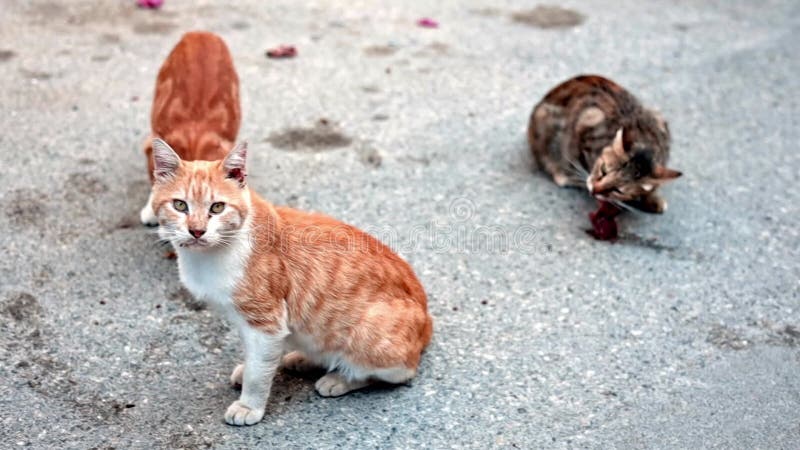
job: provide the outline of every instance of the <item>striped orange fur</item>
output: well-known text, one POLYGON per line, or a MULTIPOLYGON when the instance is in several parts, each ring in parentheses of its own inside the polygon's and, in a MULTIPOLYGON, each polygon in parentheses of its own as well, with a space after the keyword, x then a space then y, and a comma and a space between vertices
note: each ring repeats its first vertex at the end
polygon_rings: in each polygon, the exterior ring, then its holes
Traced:
MULTIPOLYGON (((144 147, 151 184, 154 180, 154 171, 153 151, 151 143, 153 136, 164 140, 186 161, 202 160, 211 161, 221 159, 227 154, 236 138, 241 122, 241 115, 238 78, 227 46, 219 36, 209 32, 196 31, 185 34, 171 52, 159 70, 151 113, 151 136, 146 140, 144 147)), ((155 217, 149 207, 151 198, 141 213, 142 222, 149 225, 156 225, 155 217)))
POLYGON ((157 139, 153 142, 155 170, 153 206, 160 225, 159 234, 177 249, 180 278, 189 291, 218 308, 239 331, 245 346, 245 364, 235 369, 231 380, 242 385, 242 397, 229 407, 225 420, 234 425, 249 425, 262 419, 273 376, 281 360, 289 369, 323 368, 330 372, 316 382, 316 390, 323 396, 339 396, 376 380, 400 384, 415 376, 422 352, 432 337, 432 320, 427 311, 427 297, 411 266, 385 245, 365 232, 327 216, 274 206, 246 186, 246 145, 235 146, 223 161, 184 161, 164 142, 157 139))

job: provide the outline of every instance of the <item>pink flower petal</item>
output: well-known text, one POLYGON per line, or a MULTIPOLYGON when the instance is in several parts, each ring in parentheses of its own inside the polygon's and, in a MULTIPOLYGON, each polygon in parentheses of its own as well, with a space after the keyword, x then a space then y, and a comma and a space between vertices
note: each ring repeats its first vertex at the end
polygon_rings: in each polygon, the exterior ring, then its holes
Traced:
POLYGON ((141 8, 157 9, 163 5, 164 0, 137 0, 137 6, 141 8))
POLYGON ((439 23, 435 20, 430 18, 422 18, 417 21, 417 25, 418 25, 425 28, 437 28, 439 27, 439 23))

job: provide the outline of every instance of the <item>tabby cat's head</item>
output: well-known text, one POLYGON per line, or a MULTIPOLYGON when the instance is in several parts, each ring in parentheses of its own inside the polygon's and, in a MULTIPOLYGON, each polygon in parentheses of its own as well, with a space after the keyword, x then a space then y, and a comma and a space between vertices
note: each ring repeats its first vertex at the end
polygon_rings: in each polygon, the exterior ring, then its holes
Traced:
POLYGON ((617 132, 611 145, 604 148, 601 154, 597 159, 586 181, 589 192, 597 198, 623 201, 631 201, 655 191, 659 186, 680 176, 680 172, 667 168, 653 160, 654 150, 645 146, 637 146, 628 132, 621 129, 617 132))
POLYGON ((183 161, 165 141, 158 139, 153 139, 154 182, 152 207, 158 219, 160 237, 170 242, 177 248, 189 248, 193 250, 202 250, 229 245, 232 240, 238 238, 250 209, 250 196, 245 182, 247 145, 243 142, 233 148, 223 160, 213 161, 183 161))

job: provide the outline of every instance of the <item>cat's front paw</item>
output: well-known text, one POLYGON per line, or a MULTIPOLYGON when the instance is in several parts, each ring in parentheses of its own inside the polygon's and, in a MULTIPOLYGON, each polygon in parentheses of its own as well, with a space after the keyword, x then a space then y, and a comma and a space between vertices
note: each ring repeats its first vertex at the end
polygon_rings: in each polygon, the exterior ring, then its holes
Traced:
POLYGON ((663 214, 667 209, 667 201, 661 197, 657 195, 650 195, 639 200, 639 202, 632 205, 645 212, 656 214, 663 214))
POLYGON ((240 400, 235 400, 228 408, 225 414, 225 422, 230 425, 240 426, 249 425, 253 425, 261 421, 264 415, 265 411, 264 409, 254 409, 243 404, 240 400))
POLYGON ((556 173, 552 175, 553 179, 553 180, 557 186, 562 187, 567 187, 574 184, 570 178, 566 175, 562 173, 556 173))
POLYGON ((241 386, 242 384, 244 369, 244 364, 238 364, 231 373, 230 377, 230 381, 232 385, 237 386, 241 386))

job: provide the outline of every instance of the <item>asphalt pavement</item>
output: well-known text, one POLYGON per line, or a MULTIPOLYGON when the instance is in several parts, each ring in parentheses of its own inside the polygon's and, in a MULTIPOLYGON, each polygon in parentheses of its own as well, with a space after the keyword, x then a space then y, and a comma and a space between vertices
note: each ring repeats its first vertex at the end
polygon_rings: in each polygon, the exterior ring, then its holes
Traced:
POLYGON ((800 45, 800 5, 797 1, 567 1, 558 10, 523 1, 312 1, 166 1, 161 10, 140 10, 130 1, 0 0, 0 381, 0 447, 67 448, 640 448, 798 448, 800 444, 800 157, 800 45), (412 263, 429 295, 436 331, 417 378, 403 387, 370 389, 333 400, 314 393, 314 378, 278 374, 263 423, 245 429, 226 426, 222 414, 239 393, 228 385, 228 375, 242 357, 237 335, 179 286, 175 262, 136 219, 149 191, 141 143, 149 131, 149 112, 157 69, 183 32, 194 29, 215 30, 229 43, 241 81, 244 119, 240 137, 250 142, 250 185, 272 202, 330 214, 378 235, 412 263), (578 73, 598 73, 614 79, 666 116, 673 134, 672 165, 685 175, 663 190, 670 207, 664 216, 628 214, 619 221, 623 235, 617 243, 597 242, 584 232, 594 203, 583 191, 559 188, 536 171, 524 141, 530 109, 552 86, 578 73), (295 45, 298 56, 284 60, 267 59, 265 50, 283 44, 295 45), (435 20, 439 28, 419 27, 421 17, 435 20))

